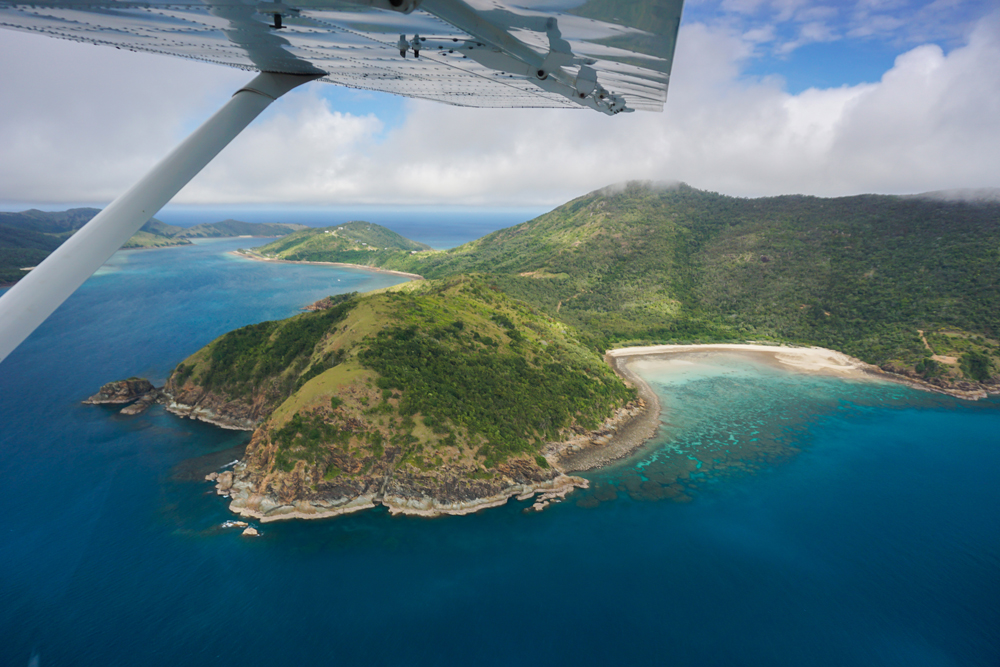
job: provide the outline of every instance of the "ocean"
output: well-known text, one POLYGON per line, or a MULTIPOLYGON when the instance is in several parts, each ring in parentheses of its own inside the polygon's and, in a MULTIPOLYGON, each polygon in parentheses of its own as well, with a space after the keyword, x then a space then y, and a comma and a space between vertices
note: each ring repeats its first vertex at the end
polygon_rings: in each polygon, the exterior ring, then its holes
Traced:
POLYGON ((251 322, 290 316, 307 303, 332 293, 385 287, 400 278, 357 270, 254 262, 225 254, 266 240, 225 238, 179 248, 119 252, 0 366, 0 634, 0 665, 122 665, 313 664, 352 665, 578 665, 635 664, 814 666, 1000 665, 1000 400, 966 402, 883 382, 846 380, 785 371, 744 355, 695 356, 675 363, 641 361, 636 367, 660 395, 664 408, 660 433, 639 452, 611 468, 586 474, 593 487, 535 515, 517 501, 472 516, 433 518, 391 517, 383 508, 322 521, 265 523, 257 539, 220 526, 233 516, 202 476, 232 461, 249 436, 174 417, 157 406, 141 416, 123 417, 112 408, 79 404, 105 382, 138 374, 161 384, 174 365, 221 333, 251 322))

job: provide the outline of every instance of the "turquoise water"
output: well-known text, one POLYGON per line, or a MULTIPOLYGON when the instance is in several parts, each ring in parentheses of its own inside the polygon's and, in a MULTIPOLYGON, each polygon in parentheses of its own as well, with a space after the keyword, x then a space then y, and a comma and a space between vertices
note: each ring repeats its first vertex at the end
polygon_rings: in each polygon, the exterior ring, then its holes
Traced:
POLYGON ((1000 655, 1000 402, 965 403, 892 385, 794 374, 741 357, 699 358, 683 369, 655 363, 641 368, 665 402, 664 427, 646 449, 614 468, 590 474, 595 488, 534 516, 516 502, 472 516, 434 519, 392 517, 380 510, 315 522, 267 524, 253 541, 219 525, 232 515, 200 476, 230 461, 247 436, 171 416, 158 408, 133 418, 78 403, 104 382, 137 373, 161 382, 172 366, 216 336, 241 324, 291 315, 302 305, 332 292, 372 289, 396 280, 359 271, 249 262, 223 252, 253 242, 245 239, 203 242, 193 247, 120 253, 0 367, 0 486, 5 500, 0 529, 0 665, 25 665, 34 651, 41 665, 214 665, 219 664, 464 665, 660 663, 719 665, 998 665, 1000 655))

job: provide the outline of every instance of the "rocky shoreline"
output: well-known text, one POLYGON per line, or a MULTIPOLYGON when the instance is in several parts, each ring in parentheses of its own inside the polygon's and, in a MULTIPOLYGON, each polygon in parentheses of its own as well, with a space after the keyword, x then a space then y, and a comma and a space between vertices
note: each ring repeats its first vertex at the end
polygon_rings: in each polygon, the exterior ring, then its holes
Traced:
MULTIPOLYGON (((231 469, 208 474, 204 479, 215 482, 217 494, 231 499, 230 511, 263 523, 281 520, 328 518, 383 505, 394 515, 433 517, 448 515, 464 515, 503 505, 513 498, 523 501, 535 498, 535 503, 524 511, 540 511, 552 503, 561 501, 576 488, 587 489, 590 483, 585 479, 567 474, 556 464, 544 471, 528 461, 515 460, 498 465, 493 480, 469 481, 465 469, 446 470, 441 474, 394 471, 355 492, 324 497, 297 487, 288 498, 287 480, 281 480, 280 488, 287 493, 274 493, 269 481, 249 469, 249 455, 231 469)), ((205 392, 195 394, 170 386, 156 388, 146 379, 130 378, 103 385, 98 393, 85 400, 86 404, 125 405, 122 414, 139 414, 153 404, 159 404, 175 415, 203 421, 224 429, 255 431, 266 415, 256 415, 253 407, 205 392)), ((589 437, 596 441, 615 429, 623 417, 629 419, 642 410, 641 400, 638 406, 621 410, 600 429, 576 438, 572 442, 589 437)))
POLYGON ((966 400, 977 400, 984 399, 991 395, 1000 395, 1000 376, 996 376, 984 383, 966 381, 948 382, 940 378, 924 379, 912 371, 887 364, 880 367, 871 367, 870 373, 874 376, 922 390, 947 395, 966 400))
POLYGON ((636 389, 638 394, 637 400, 620 409, 597 429, 566 440, 547 443, 541 452, 551 464, 564 472, 577 472, 599 469, 629 456, 655 435, 660 423, 661 406, 656 394, 644 380, 628 368, 628 359, 610 354, 605 355, 605 360, 626 383, 636 389))
POLYGON ((537 496, 534 504, 524 511, 540 511, 553 502, 560 501, 576 488, 587 489, 590 483, 582 478, 559 473, 550 479, 531 483, 516 483, 508 485, 492 495, 461 500, 442 500, 424 495, 417 498, 394 494, 388 488, 390 480, 386 479, 379 491, 351 497, 346 496, 333 499, 298 499, 283 503, 269 494, 262 494, 256 491, 253 483, 243 476, 247 473, 247 463, 241 462, 231 471, 208 474, 205 479, 216 484, 216 494, 231 499, 229 509, 240 516, 264 523, 284 520, 301 519, 308 520, 329 518, 385 505, 391 515, 431 517, 465 515, 506 504, 512 497, 522 502, 537 496))
POLYGON ((563 499, 576 488, 589 488, 588 480, 568 473, 598 469, 628 457, 655 435, 660 423, 662 405, 650 386, 628 366, 631 361, 644 358, 661 358, 670 354, 724 350, 772 354, 775 362, 807 371, 887 380, 967 400, 976 400, 1000 392, 1000 383, 934 383, 905 374, 905 370, 880 368, 830 350, 778 346, 720 345, 712 346, 662 346, 610 350, 604 360, 638 395, 635 400, 618 410, 594 431, 581 431, 564 440, 547 442, 541 452, 550 467, 541 469, 528 460, 515 459, 497 465, 488 481, 469 478, 470 469, 448 467, 424 472, 395 468, 401 454, 388 451, 378 470, 345 485, 309 484, 299 477, 265 474, 251 465, 251 451, 261 432, 258 428, 267 416, 265 405, 251 405, 203 391, 192 392, 169 385, 161 389, 138 377, 107 384, 83 403, 125 405, 122 414, 138 414, 157 402, 175 415, 201 420, 226 429, 257 431, 245 456, 233 469, 209 474, 206 479, 215 483, 217 494, 229 498, 231 512, 265 523, 278 520, 327 518, 384 505, 391 514, 428 517, 468 514, 507 503, 512 498, 523 501, 535 498, 535 503, 524 511, 537 511, 563 499))

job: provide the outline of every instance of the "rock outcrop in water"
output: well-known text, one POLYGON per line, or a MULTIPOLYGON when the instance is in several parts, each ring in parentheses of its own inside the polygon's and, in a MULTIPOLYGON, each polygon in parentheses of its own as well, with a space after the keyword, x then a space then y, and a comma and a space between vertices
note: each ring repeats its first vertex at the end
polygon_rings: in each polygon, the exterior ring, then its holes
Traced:
POLYGON ((155 390, 155 388, 147 379, 135 377, 108 383, 102 386, 98 392, 82 402, 85 404, 125 404, 133 402, 155 390))
POLYGON ((161 389, 156 388, 145 378, 132 377, 127 379, 104 384, 97 393, 82 402, 86 404, 97 405, 105 404, 126 405, 120 412, 127 415, 139 414, 155 403, 163 400, 164 396, 161 389))

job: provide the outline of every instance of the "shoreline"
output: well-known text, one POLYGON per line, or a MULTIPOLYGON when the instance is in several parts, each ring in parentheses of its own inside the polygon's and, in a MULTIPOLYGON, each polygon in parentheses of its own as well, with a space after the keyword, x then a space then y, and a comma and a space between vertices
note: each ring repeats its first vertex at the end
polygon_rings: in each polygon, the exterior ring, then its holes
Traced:
POLYGON ((819 347, 797 347, 780 345, 731 344, 678 344, 620 348, 607 351, 610 357, 641 357, 660 358, 677 354, 711 352, 727 352, 764 354, 769 355, 774 363, 789 370, 857 379, 879 379, 934 393, 942 394, 965 400, 978 400, 1000 392, 1000 386, 995 389, 967 381, 963 382, 969 388, 955 387, 943 387, 921 379, 889 371, 837 351, 819 347))
POLYGON ((733 344, 678 344, 628 347, 608 350, 604 359, 618 375, 639 393, 640 409, 629 412, 622 409, 595 431, 563 441, 547 443, 542 452, 553 464, 566 473, 600 469, 630 456, 656 435, 664 407, 647 382, 630 367, 631 362, 647 360, 661 360, 678 355, 726 352, 767 356, 769 362, 788 371, 839 377, 846 379, 887 381, 925 391, 942 394, 965 400, 978 400, 996 392, 981 388, 969 390, 941 387, 921 380, 890 372, 840 352, 821 347, 796 347, 781 345, 733 344))
POLYGON ((425 278, 421 275, 366 265, 336 262, 322 262, 299 260, 288 260, 265 257, 255 253, 249 252, 242 252, 238 250, 228 251, 228 254, 255 261, 322 266, 330 266, 340 268, 351 268, 355 269, 388 274, 409 278, 413 280, 424 280, 425 278))
MULTIPOLYGON (((758 357, 786 371, 864 381, 886 381, 969 400, 987 397, 986 390, 969 391, 925 385, 911 378, 892 373, 840 352, 818 347, 795 347, 779 345, 728 344, 630 346, 608 350, 603 359, 619 377, 637 392, 636 400, 619 409, 596 429, 563 440, 547 442, 540 452, 557 474, 554 478, 533 484, 515 484, 489 496, 458 501, 442 501, 430 496, 415 498, 395 497, 382 491, 353 498, 282 501, 253 491, 245 481, 233 479, 233 473, 220 472, 206 476, 206 480, 216 482, 216 493, 230 499, 229 510, 243 517, 265 523, 284 520, 330 518, 383 505, 390 514, 426 517, 465 515, 506 504, 513 498, 522 501, 535 497, 535 503, 524 511, 540 511, 553 502, 562 501, 574 488, 588 488, 589 481, 571 474, 604 468, 633 455, 655 436, 660 428, 664 407, 650 385, 630 366, 635 362, 664 360, 674 357, 731 353, 758 357)), ((234 472, 247 464, 241 460, 234 472)), ((204 419, 201 415, 191 414, 187 416, 204 419)))
POLYGON ((329 501, 299 500, 282 503, 267 495, 254 492, 244 480, 234 479, 234 475, 247 465, 241 461, 232 472, 211 472, 203 478, 215 484, 217 495, 230 499, 229 510, 241 517, 258 521, 262 524, 288 520, 313 520, 330 518, 382 506, 393 516, 397 515, 430 518, 473 514, 485 509, 504 505, 514 498, 521 502, 535 497, 535 503, 523 511, 540 511, 553 502, 560 502, 575 488, 589 488, 589 480, 561 473, 550 479, 530 484, 515 484, 491 496, 467 500, 442 503, 426 495, 418 500, 385 495, 382 491, 349 498, 340 498, 329 501))
POLYGON ((566 440, 547 443, 541 452, 553 466, 565 473, 590 471, 602 468, 631 455, 655 435, 659 427, 662 408, 658 398, 648 383, 628 367, 627 359, 620 359, 609 350, 603 359, 621 379, 637 390, 638 396, 635 406, 622 408, 595 430, 566 440))

